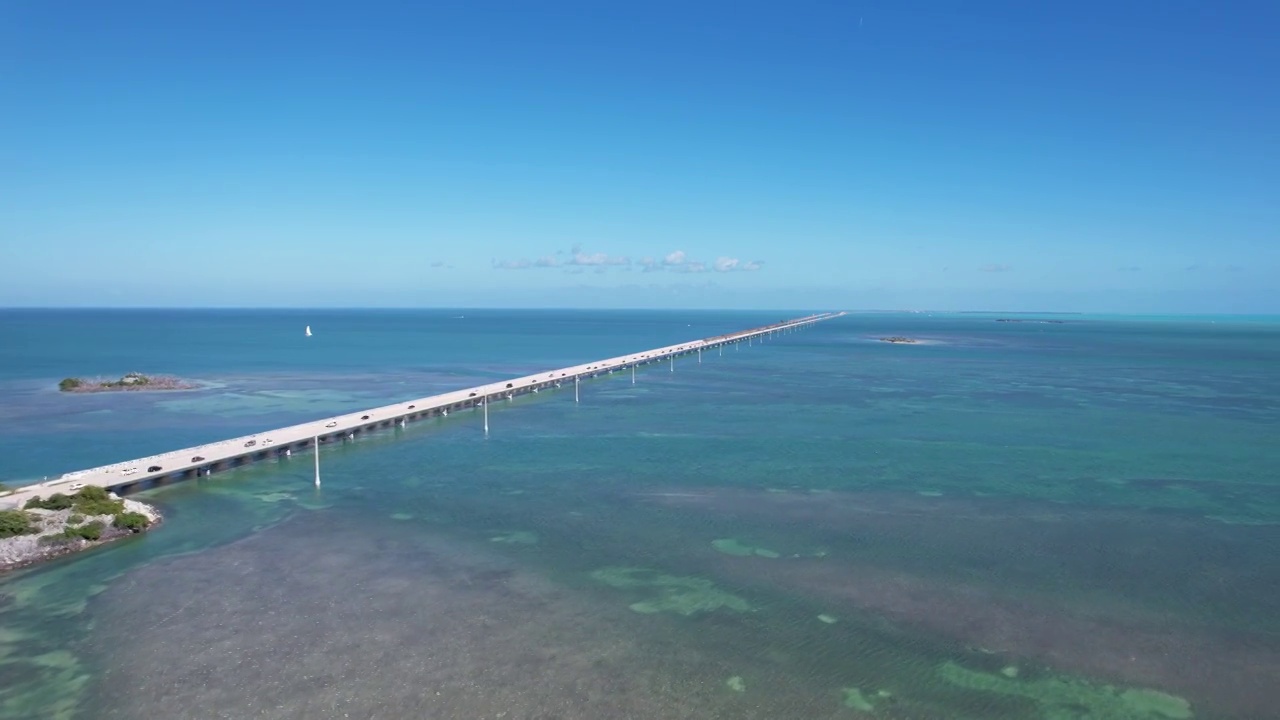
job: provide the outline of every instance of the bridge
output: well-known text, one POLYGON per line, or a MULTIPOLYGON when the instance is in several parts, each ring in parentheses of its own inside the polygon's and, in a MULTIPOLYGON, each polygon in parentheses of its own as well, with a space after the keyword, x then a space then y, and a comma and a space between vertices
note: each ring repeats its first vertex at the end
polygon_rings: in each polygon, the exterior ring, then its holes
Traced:
POLYGON ((98 486, 122 495, 211 474, 308 449, 316 450, 316 481, 319 485, 319 446, 424 419, 448 416, 451 412, 480 408, 484 415, 484 431, 488 433, 488 405, 493 401, 556 389, 572 383, 576 402, 581 381, 630 369, 634 383, 636 367, 667 361, 673 371, 676 357, 697 355, 700 363, 702 352, 774 335, 791 332, 845 313, 821 313, 770 325, 520 377, 342 415, 85 470, 68 472, 52 480, 21 487, 0 495, 0 507, 21 507, 30 497, 61 492, 71 494, 86 486, 98 486))

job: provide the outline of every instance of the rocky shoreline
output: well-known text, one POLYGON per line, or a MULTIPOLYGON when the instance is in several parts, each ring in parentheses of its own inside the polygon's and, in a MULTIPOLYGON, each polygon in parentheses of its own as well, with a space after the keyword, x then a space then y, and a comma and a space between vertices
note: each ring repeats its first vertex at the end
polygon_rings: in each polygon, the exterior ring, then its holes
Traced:
POLYGON ((17 511, 4 511, 25 513, 31 529, 27 532, 0 538, 0 574, 91 548, 152 529, 163 521, 163 517, 155 507, 138 501, 117 498, 114 494, 109 494, 110 503, 119 503, 120 511, 107 513, 87 514, 74 507, 54 510, 33 507, 17 511), (134 514, 145 517, 145 524, 121 523, 119 519, 134 514), (87 529, 97 529, 98 533, 90 532, 75 533, 87 529), (96 539, 84 537, 96 534, 96 539))

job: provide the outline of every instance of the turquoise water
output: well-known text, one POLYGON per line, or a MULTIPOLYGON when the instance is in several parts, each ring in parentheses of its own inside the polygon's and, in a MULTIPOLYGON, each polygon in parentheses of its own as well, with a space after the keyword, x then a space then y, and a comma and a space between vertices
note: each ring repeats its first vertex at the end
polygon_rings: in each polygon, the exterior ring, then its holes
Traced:
MULTIPOLYGON (((491 413, 489 438, 469 412, 325 449, 318 491, 307 454, 149 493, 169 519, 151 534, 0 580, 0 717, 555 717, 1274 718, 1280 673, 1280 499, 1275 472, 1280 455, 1280 326, 1273 319, 855 314, 751 347, 689 360, 585 383, 577 405, 570 390, 515 399, 491 413), (889 334, 929 341, 909 346, 877 342, 889 334)), ((0 311, 0 481, 12 483, 373 405, 777 321, 800 313, 465 311, 0 311), (55 382, 66 375, 116 376, 135 370, 196 380, 199 391, 61 396, 55 382)))

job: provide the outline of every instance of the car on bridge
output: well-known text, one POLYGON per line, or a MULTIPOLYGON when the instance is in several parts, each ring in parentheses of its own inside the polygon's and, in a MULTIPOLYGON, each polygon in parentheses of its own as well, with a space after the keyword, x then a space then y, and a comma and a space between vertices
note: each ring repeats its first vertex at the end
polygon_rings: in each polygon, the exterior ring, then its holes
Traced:
POLYGON ((335 421, 333 421, 326 424, 325 427, 328 428, 336 427, 338 423, 335 421))
POLYGON ((197 462, 201 462, 205 460, 206 459, 202 456, 197 455, 191 458, 191 462, 195 463, 197 462))
POLYGON ((147 472, 157 472, 162 470, 162 467, 158 465, 152 465, 147 468, 147 472))
POLYGON ((256 440, 250 440, 244 443, 244 447, 252 447, 256 445, 257 444, 256 440))
POLYGON ((370 419, 370 416, 368 415, 364 415, 359 419, 363 420, 367 420, 370 419))

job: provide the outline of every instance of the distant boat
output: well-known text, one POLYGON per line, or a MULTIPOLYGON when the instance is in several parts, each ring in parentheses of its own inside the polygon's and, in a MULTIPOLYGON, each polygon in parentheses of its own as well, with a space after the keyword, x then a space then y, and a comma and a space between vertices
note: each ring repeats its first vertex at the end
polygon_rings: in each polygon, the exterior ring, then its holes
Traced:
POLYGON ((305 327, 305 336, 310 337, 312 336, 312 332, 310 327, 309 325, 305 327))

